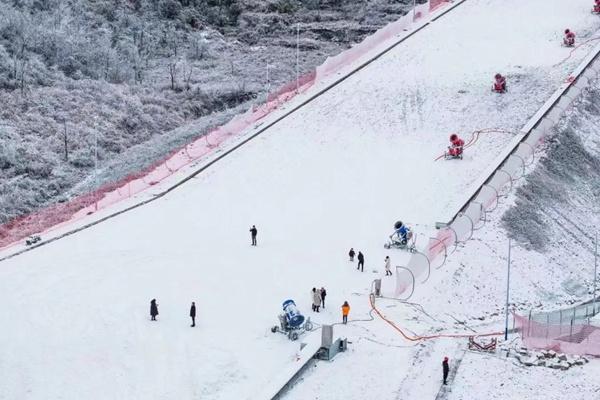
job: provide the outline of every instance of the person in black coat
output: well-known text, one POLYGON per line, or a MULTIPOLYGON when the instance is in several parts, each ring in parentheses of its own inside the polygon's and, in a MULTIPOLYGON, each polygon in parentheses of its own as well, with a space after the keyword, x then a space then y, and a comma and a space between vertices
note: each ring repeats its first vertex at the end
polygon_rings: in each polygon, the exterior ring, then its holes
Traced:
POLYGON ((195 327, 195 323, 196 311, 195 302, 192 302, 192 304, 190 310, 190 314, 189 314, 192 320, 192 324, 191 327, 195 327))
POLYGON ((158 304, 156 303, 156 299, 152 299, 151 301, 150 308, 151 321, 156 321, 156 317, 159 313, 158 310, 158 304))
POLYGON ((320 290, 321 303, 324 310, 325 306, 325 300, 326 294, 327 296, 326 290, 323 286, 320 290))
POLYGON ((359 251, 358 256, 358 263, 357 270, 360 269, 362 273, 363 271, 364 273, 364 256, 361 251, 359 251))
POLYGON ((351 248, 348 254, 351 262, 353 262, 354 261, 355 251, 351 248))
POLYGON ((255 246, 257 245, 256 236, 257 238, 257 229, 254 224, 250 230, 251 234, 252 245, 255 246))
POLYGON ((443 384, 446 385, 447 383, 447 379, 449 372, 449 370, 448 357, 445 357, 442 363, 443 371, 443 384))

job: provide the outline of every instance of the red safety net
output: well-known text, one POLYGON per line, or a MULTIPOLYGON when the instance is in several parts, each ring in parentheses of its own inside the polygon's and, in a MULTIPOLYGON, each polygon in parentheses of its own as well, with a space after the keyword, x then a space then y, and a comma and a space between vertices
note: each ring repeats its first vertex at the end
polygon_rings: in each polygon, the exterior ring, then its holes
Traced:
POLYGON ((526 317, 515 315, 515 326, 520 333, 524 344, 528 347, 538 349, 553 350, 557 352, 569 354, 600 356, 600 327, 595 326, 581 322, 577 322, 567 321, 563 324, 559 323, 543 323, 536 321, 530 320, 526 317))

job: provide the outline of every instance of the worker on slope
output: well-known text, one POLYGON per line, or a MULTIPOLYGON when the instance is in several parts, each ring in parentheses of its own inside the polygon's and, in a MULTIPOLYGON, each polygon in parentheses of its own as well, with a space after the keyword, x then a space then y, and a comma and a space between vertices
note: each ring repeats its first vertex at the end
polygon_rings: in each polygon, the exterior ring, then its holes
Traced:
POLYGON ((571 47, 575 45, 575 33, 571 31, 569 30, 571 29, 567 29, 566 28, 565 33, 563 40, 564 45, 568 47, 571 47))
POLYGON ((347 321, 350 309, 349 303, 346 300, 341 307, 342 308, 343 324, 347 324, 347 321))
POLYGON ((447 153, 450 158, 462 158, 463 149, 464 145, 464 140, 460 138, 457 134, 452 134, 449 139, 450 139, 451 144, 448 148, 448 152, 447 153))
POLYGON ((600 14, 600 0, 595 0, 595 3, 592 10, 593 13, 600 14))
POLYGON ((506 78, 499 73, 497 73, 494 78, 494 82, 493 85, 492 90, 498 93, 504 93, 506 90, 506 78))

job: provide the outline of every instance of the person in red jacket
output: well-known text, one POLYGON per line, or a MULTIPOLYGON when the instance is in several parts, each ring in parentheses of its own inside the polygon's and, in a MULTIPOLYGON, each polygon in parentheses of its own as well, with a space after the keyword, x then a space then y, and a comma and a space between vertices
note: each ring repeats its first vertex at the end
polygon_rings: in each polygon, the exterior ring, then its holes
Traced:
POLYGON ((452 157, 457 157, 461 156, 463 151, 464 141, 456 134, 452 134, 450 137, 451 146, 448 147, 448 155, 452 157))
POLYGON ((493 90, 497 92, 502 92, 502 93, 506 91, 506 78, 499 73, 497 73, 494 78, 495 78, 493 86, 493 90))
POLYGON ((574 46, 575 42, 575 33, 571 31, 569 30, 571 29, 566 29, 564 39, 563 38, 564 45, 569 47, 574 46))
POLYGON ((595 13, 600 14, 600 0, 595 0, 595 3, 593 7, 592 12, 595 13))

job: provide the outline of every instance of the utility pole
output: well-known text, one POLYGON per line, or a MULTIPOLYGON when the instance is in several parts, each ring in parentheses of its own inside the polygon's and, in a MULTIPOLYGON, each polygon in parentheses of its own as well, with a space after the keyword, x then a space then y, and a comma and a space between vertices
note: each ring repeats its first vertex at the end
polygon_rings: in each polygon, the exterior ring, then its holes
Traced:
POLYGON ((297 23, 297 37, 296 56, 296 91, 298 94, 299 90, 299 38, 299 34, 300 30, 299 23, 297 23))
POLYGON ((266 93, 266 101, 268 101, 271 87, 270 82, 270 69, 271 65, 268 63, 267 62, 266 69, 266 78, 267 82, 266 93))
MULTIPOLYGON (((94 168, 94 174, 95 188, 94 192, 98 190, 98 141, 97 124, 94 125, 96 125, 96 129, 94 130, 95 136, 94 157, 95 157, 94 168)), ((98 209, 98 202, 97 193, 95 196, 95 211, 99 210, 98 209)))
POLYGON ((598 234, 596 230, 595 236, 595 240, 594 261, 594 280, 593 299, 594 311, 593 313, 595 316, 596 312, 596 301, 597 279, 597 269, 598 247, 598 234))
POLYGON ((508 253, 507 274, 507 278, 506 301, 506 305, 505 328, 505 340, 509 339, 508 338, 508 332, 509 310, 509 298, 510 282, 510 278, 511 256, 511 240, 509 237, 508 248, 508 253))
POLYGON ((64 133, 64 147, 65 161, 68 162, 68 135, 67 130, 66 119, 63 119, 64 133))

